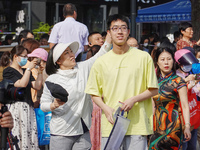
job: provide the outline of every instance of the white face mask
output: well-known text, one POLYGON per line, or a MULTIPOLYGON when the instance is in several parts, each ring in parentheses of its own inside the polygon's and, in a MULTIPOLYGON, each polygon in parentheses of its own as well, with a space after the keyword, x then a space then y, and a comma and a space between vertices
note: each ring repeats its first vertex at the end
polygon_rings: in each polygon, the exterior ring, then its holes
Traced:
POLYGON ((198 58, 199 64, 200 62, 200 58, 198 58))
POLYGON ((148 43, 144 43, 144 47, 148 46, 148 43))

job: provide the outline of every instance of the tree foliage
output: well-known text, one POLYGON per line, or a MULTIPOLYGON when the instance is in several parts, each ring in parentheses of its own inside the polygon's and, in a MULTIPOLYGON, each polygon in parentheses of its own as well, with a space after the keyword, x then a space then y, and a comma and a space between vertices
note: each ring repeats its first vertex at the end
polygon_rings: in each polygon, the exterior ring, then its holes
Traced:
POLYGON ((37 40, 39 40, 41 35, 45 33, 48 33, 50 28, 51 28, 53 27, 48 24, 49 23, 40 22, 38 24, 38 28, 32 30, 33 34, 34 33, 36 41, 37 40))

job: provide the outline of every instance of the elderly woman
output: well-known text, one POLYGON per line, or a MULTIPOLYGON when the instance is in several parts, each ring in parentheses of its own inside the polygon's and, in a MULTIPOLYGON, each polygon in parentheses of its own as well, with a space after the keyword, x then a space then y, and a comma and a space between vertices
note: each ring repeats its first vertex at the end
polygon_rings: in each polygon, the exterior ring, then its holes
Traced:
POLYGON ((192 24, 191 24, 187 22, 184 22, 180 24, 179 27, 179 32, 181 33, 182 37, 177 43, 176 48, 178 50, 179 50, 185 47, 193 47, 194 43, 195 44, 199 45, 200 41, 200 39, 198 42, 192 41, 191 40, 193 36, 193 31, 192 24))
POLYGON ((44 87, 43 93, 41 99, 41 109, 46 112, 52 111, 52 118, 50 124, 51 137, 50 142, 50 149, 52 150, 56 149, 63 150, 76 150, 80 149, 83 150, 90 149, 91 145, 89 131, 91 124, 92 102, 89 95, 84 92, 90 70, 93 64, 98 57, 104 54, 111 49, 111 41, 107 36, 107 40, 96 55, 86 61, 76 63, 75 58, 75 54, 77 51, 79 46, 78 42, 67 43, 67 44, 60 43, 56 45, 50 50, 49 55, 47 60, 46 71, 49 76, 46 81, 44 87), (47 85, 47 81, 48 82, 59 85, 67 91, 69 95, 66 103, 57 98, 52 96, 52 92, 47 85))

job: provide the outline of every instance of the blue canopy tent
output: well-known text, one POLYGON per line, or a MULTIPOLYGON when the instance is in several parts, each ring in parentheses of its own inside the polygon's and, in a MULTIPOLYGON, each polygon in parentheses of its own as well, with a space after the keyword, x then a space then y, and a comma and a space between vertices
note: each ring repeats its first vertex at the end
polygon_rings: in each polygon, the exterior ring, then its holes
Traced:
POLYGON ((151 7, 138 10, 138 14, 136 20, 136 22, 145 23, 161 22, 176 21, 191 21, 191 4, 190 0, 174 0, 174 1, 159 5, 151 7))

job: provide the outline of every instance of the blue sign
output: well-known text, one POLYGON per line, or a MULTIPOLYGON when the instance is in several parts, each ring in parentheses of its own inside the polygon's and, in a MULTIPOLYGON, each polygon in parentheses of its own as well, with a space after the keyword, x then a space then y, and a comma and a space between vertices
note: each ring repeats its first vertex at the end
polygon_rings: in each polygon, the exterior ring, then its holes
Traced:
POLYGON ((158 22, 175 21, 191 21, 191 2, 188 0, 176 0, 171 2, 156 6, 143 9, 138 10, 138 15, 136 19, 136 22, 158 22))

